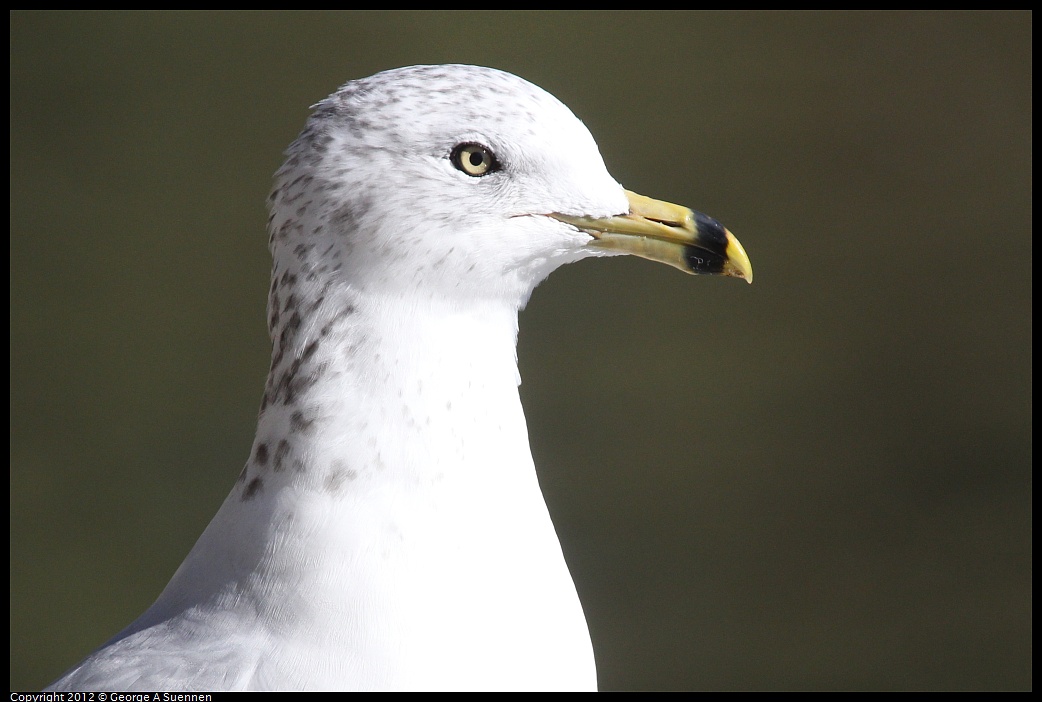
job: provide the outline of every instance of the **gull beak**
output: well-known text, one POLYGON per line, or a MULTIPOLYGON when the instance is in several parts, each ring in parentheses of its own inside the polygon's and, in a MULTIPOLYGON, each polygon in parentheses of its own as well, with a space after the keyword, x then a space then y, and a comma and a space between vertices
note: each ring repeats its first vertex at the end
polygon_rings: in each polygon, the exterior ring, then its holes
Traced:
POLYGON ((716 220, 691 209, 626 191, 630 209, 628 214, 603 218, 573 216, 554 213, 549 216, 579 228, 594 237, 591 247, 624 253, 671 265, 690 274, 721 275, 744 279, 751 284, 753 276, 751 262, 740 242, 716 220))

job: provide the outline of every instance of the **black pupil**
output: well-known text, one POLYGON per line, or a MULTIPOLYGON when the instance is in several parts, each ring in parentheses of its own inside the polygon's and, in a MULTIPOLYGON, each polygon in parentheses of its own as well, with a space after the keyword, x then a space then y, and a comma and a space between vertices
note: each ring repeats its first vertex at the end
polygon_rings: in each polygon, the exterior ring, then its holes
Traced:
POLYGON ((481 153, 476 151, 472 151, 469 156, 469 160, 471 165, 476 167, 481 166, 484 161, 484 155, 481 153))

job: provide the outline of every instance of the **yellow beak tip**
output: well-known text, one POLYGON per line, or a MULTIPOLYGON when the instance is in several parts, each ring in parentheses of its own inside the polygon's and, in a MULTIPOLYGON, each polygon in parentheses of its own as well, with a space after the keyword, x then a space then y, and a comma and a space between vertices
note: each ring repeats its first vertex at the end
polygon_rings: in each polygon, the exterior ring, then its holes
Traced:
POLYGON ((725 273, 730 276, 744 279, 747 283, 752 284, 753 280, 753 271, 750 259, 744 248, 735 236, 729 231, 725 230, 727 239, 725 273))

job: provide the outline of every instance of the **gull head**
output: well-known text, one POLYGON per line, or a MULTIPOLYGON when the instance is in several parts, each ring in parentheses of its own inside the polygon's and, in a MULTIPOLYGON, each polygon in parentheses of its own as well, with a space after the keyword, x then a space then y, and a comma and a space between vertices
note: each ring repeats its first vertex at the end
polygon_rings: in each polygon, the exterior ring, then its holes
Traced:
POLYGON ((684 208, 627 192, 608 172, 593 137, 583 123, 555 97, 517 76, 490 68, 452 65, 406 67, 350 82, 317 105, 278 173, 270 201, 270 236, 275 265, 335 283, 401 292, 411 288, 435 295, 506 299, 520 307, 541 280, 558 266, 587 257, 630 253, 671 264, 688 272, 724 274, 751 280, 751 266, 739 242, 716 221, 684 208))

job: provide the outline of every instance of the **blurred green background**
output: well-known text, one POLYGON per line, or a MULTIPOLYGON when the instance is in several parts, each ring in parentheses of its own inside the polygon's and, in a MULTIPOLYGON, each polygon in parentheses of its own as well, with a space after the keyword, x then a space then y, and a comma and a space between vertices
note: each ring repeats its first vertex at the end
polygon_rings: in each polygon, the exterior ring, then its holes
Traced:
POLYGON ((156 597, 223 499, 248 455, 268 360, 264 313, 269 268, 264 205, 272 174, 313 104, 346 80, 413 63, 475 62, 514 72, 558 95, 592 129, 612 174, 632 190, 695 207, 720 219, 741 239, 755 264, 756 284, 693 277, 638 259, 591 260, 558 271, 536 293, 521 320, 522 389, 539 474, 589 618, 603 689, 1028 689, 1031 678, 1031 14, 1019 13, 56 13, 11 12, 11 432, 11 689, 40 688, 138 615, 156 597))

